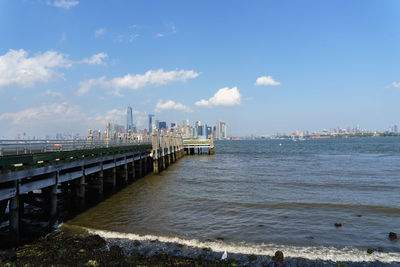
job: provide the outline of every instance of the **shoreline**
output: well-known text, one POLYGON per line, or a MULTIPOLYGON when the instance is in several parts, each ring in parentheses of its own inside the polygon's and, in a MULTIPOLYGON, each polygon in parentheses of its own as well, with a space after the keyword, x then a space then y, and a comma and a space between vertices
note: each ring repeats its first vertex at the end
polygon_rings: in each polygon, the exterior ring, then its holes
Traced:
POLYGON ((14 249, 0 250, 0 265, 9 266, 123 266, 209 266, 399 266, 400 263, 385 263, 377 261, 359 262, 320 260, 315 260, 293 257, 278 254, 271 256, 228 252, 227 260, 221 260, 222 252, 214 251, 209 247, 200 248, 172 242, 163 242, 156 239, 148 240, 135 240, 123 238, 104 238, 80 227, 61 225, 59 228, 29 244, 22 245, 14 249))

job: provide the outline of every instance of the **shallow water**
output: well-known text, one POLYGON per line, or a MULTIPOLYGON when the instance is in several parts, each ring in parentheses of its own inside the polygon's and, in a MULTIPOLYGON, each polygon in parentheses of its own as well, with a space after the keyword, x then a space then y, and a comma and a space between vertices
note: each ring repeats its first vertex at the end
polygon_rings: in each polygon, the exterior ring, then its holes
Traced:
POLYGON ((290 252, 292 256, 316 255, 321 259, 358 261, 363 260, 400 261, 400 242, 391 242, 388 238, 389 231, 400 233, 400 138, 352 138, 297 141, 285 140, 241 141, 226 141, 216 142, 216 154, 212 156, 186 156, 159 175, 149 175, 137 181, 86 212, 79 215, 67 223, 100 230, 109 235, 124 237, 128 234, 157 236, 168 239, 189 240, 200 243, 218 241, 237 249, 252 248, 253 253, 262 250, 264 254, 272 253, 277 248, 290 252), (366 248, 374 248, 381 252, 367 255, 366 248), (341 223, 343 227, 335 228, 334 223, 341 223))

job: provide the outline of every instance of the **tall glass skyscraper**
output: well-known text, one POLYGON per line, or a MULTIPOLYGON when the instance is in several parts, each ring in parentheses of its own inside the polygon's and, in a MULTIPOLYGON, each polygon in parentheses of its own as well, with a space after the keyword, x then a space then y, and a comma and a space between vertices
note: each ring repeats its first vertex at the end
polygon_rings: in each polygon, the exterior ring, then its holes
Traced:
POLYGON ((133 112, 132 107, 128 106, 127 111, 127 120, 126 127, 127 133, 135 133, 136 131, 133 121, 133 112))
POLYGON ((148 117, 148 132, 151 133, 152 133, 153 129, 153 124, 152 119, 154 116, 153 114, 149 114, 148 117))

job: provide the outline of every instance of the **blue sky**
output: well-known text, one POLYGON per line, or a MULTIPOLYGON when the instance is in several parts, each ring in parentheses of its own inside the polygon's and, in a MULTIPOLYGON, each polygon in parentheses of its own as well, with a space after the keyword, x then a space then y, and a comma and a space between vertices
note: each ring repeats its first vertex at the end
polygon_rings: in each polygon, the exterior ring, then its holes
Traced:
POLYGON ((135 111, 134 117, 139 128, 145 128, 147 114, 152 113, 160 120, 171 122, 189 119, 192 125, 197 119, 214 126, 216 120, 226 120, 229 136, 291 132, 295 130, 319 130, 326 128, 359 126, 370 129, 386 129, 392 124, 400 124, 400 1, 144 1, 46 0, 2 0, 0 4, 0 138, 12 138, 25 132, 30 136, 42 136, 59 132, 85 134, 88 128, 104 129, 107 121, 124 124, 126 107, 130 104, 135 111))

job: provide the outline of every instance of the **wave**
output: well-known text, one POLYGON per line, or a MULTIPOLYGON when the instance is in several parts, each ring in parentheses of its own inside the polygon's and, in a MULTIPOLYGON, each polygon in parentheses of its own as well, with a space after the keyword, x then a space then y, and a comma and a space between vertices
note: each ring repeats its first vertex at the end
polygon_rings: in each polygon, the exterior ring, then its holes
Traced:
POLYGON ((273 256, 277 250, 281 250, 286 257, 295 258, 301 258, 309 260, 318 260, 340 262, 373 262, 378 261, 384 263, 389 263, 400 262, 400 253, 396 252, 376 252, 369 254, 365 251, 360 250, 356 248, 350 247, 340 248, 319 246, 313 247, 290 246, 271 244, 263 244, 259 245, 244 243, 231 243, 220 241, 203 241, 196 239, 185 239, 178 237, 159 236, 149 234, 143 235, 95 229, 71 225, 62 224, 60 227, 64 226, 76 228, 86 231, 90 234, 98 235, 106 239, 123 239, 128 240, 151 241, 155 240, 164 243, 173 243, 196 248, 209 248, 215 252, 224 252, 225 250, 229 253, 250 254, 266 256, 273 256))

